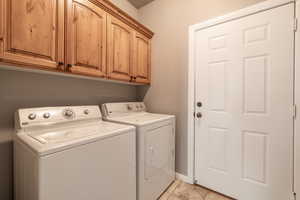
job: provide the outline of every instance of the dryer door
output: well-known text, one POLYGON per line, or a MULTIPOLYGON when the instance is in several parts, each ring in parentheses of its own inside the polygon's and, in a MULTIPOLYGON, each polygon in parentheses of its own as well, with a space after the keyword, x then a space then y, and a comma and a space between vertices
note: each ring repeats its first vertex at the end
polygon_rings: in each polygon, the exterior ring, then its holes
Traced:
POLYGON ((168 186, 174 179, 175 174, 174 169, 174 134, 173 123, 169 120, 168 123, 162 123, 157 126, 149 128, 146 133, 145 136, 145 179, 147 183, 146 185, 148 195, 146 195, 149 199, 153 199, 158 198, 161 194, 168 186))

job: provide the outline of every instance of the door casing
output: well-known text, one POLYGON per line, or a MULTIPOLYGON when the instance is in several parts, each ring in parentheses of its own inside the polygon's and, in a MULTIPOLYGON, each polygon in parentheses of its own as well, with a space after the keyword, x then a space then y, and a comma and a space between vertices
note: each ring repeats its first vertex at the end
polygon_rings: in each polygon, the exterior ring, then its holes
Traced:
MULTIPOLYGON (((254 5, 223 16, 212 19, 199 24, 196 24, 189 27, 189 56, 188 79, 188 115, 187 119, 188 129, 188 170, 187 179, 189 183, 195 183, 195 120, 194 116, 195 112, 195 79, 196 73, 195 75, 196 70, 194 65, 195 57, 194 55, 195 51, 194 40, 195 42, 195 33, 200 30, 213 26, 234 20, 260 12, 273 9, 274 8, 296 2, 293 0, 269 0, 264 2, 260 3, 254 5)), ((299 191, 300 193, 300 186, 299 191)))

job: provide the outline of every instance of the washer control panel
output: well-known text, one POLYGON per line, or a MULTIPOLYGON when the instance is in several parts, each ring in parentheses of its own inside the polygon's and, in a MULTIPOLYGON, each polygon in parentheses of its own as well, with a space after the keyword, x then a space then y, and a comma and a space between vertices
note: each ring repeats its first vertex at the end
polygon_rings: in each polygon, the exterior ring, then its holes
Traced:
POLYGON ((64 110, 63 111, 63 116, 67 119, 71 119, 75 117, 75 114, 73 110, 69 108, 64 110))
POLYGON ((21 127, 26 127, 39 125, 53 123, 58 123, 70 121, 81 120, 93 119, 97 118, 101 119, 101 113, 99 107, 100 106, 70 106, 68 107, 53 107, 37 108, 21 109, 16 112, 16 123, 21 127))

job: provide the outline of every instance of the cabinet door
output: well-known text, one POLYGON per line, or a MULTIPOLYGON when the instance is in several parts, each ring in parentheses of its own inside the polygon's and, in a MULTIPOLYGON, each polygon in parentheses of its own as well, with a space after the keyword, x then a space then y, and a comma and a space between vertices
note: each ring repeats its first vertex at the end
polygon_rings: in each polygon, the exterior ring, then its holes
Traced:
POLYGON ((21 64, 35 66, 41 68, 57 69, 59 62, 63 62, 64 58, 64 1, 60 0, 1 0, 0 7, 1 11, 0 24, 0 37, 2 37, 0 44, 1 50, 0 57, 7 62, 11 62, 21 64))
POLYGON ((106 13, 100 8, 87 0, 68 0, 68 11, 67 40, 68 45, 67 50, 68 69, 73 73, 87 75, 102 77, 106 77, 106 13))
POLYGON ((4 12, 3 8, 5 7, 3 7, 4 3, 3 0, 1 0, 0 3, 0 61, 3 56, 3 49, 4 51, 3 47, 4 35, 3 28, 4 16, 4 12))
POLYGON ((112 16, 108 16, 108 77, 112 79, 126 81, 131 81, 132 72, 133 50, 133 41, 134 37, 133 30, 129 26, 117 19, 112 16))
POLYGON ((151 67, 151 40, 142 35, 138 33, 135 34, 134 45, 134 78, 135 82, 148 84, 150 83, 151 67))

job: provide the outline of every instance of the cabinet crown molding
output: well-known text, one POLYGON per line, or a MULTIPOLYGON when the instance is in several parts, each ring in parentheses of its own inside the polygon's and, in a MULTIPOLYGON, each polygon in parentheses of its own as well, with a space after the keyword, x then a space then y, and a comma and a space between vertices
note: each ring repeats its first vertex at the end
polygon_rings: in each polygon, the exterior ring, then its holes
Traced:
POLYGON ((137 31, 144 35, 148 38, 150 39, 154 36, 154 32, 153 32, 145 26, 140 23, 135 19, 129 15, 124 11, 119 8, 110 1, 108 0, 88 0, 91 2, 95 4, 100 7, 108 13, 112 15, 125 23, 137 31))

